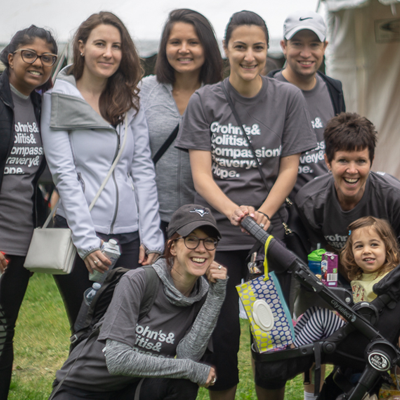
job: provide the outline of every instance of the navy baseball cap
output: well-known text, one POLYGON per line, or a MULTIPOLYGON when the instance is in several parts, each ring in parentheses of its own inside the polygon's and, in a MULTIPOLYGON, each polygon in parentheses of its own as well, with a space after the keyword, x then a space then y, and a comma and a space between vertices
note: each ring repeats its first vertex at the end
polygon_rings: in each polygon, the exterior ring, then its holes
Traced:
POLYGON ((184 237, 187 236, 196 229, 207 226, 212 228, 218 238, 222 237, 217 227, 216 221, 209 209, 203 206, 195 204, 188 204, 179 208, 172 216, 167 229, 168 238, 172 237, 173 234, 177 233, 184 237))

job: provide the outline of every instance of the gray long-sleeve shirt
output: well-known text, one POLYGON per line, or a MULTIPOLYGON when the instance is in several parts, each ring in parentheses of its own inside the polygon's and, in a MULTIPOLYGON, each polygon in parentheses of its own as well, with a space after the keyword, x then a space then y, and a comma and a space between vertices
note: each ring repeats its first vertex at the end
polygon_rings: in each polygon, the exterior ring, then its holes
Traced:
POLYGON ((146 278, 144 271, 140 269, 127 272, 119 283, 107 312, 103 320, 99 337, 83 342, 74 349, 66 363, 57 374, 57 380, 61 380, 68 374, 64 383, 69 386, 95 392, 113 391, 120 390, 141 377, 161 377, 184 378, 200 384, 205 383, 211 367, 198 362, 206 348, 215 325, 225 296, 226 280, 220 280, 215 284, 208 284, 204 278, 199 278, 194 289, 189 297, 183 296, 175 287, 164 259, 160 259, 153 266, 161 281, 155 301, 148 315, 138 320, 141 300, 145 292, 146 278), (200 310, 196 305, 206 295, 206 299, 200 310))
MULTIPOLYGON (((207 365, 198 363, 205 351, 212 332, 216 324, 221 306, 225 296, 226 280, 219 280, 214 284, 210 284, 206 300, 191 327, 176 347, 176 358, 158 358, 151 355, 140 353, 135 349, 126 344, 116 340, 107 339, 105 352, 108 371, 116 375, 148 377, 165 377, 189 379, 196 383, 202 384, 206 382, 210 369, 207 365)), ((178 306, 188 306, 194 303, 199 296, 205 291, 202 284, 206 282, 201 278, 198 294, 187 298, 176 289, 169 274, 161 262, 153 265, 163 284, 163 294, 166 300, 178 306)))
POLYGON ((179 343, 176 350, 177 358, 173 359, 168 358, 160 359, 152 356, 141 354, 125 344, 114 340, 107 340, 105 353, 108 371, 112 374, 128 376, 181 378, 188 379, 201 385, 205 383, 209 374, 210 367, 198 362, 204 353, 213 330, 218 318, 219 313, 225 294, 226 281, 217 281, 217 284, 211 284, 207 298, 196 319, 192 327, 185 337, 179 343))

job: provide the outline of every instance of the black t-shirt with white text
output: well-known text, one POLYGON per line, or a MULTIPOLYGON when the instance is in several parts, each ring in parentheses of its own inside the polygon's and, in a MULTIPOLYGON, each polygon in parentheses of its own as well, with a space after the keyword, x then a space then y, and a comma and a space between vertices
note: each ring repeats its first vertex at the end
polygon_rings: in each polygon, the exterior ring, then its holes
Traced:
POLYGON ((320 243, 324 248, 328 243, 338 254, 348 239, 348 225, 361 217, 370 216, 387 220, 393 228, 398 239, 400 235, 400 181, 389 174, 370 172, 361 201, 351 210, 343 211, 338 201, 333 176, 329 173, 314 179, 304 186, 296 196, 295 202, 299 210, 299 214, 306 229, 313 249, 320 243))

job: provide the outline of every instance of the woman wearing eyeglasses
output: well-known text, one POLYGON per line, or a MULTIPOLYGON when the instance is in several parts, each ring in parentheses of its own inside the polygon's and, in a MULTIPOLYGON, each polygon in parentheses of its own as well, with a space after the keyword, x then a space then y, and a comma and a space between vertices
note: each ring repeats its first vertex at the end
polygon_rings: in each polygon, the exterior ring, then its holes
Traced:
POLYGON ((94 335, 78 344, 57 374, 52 400, 76 400, 85 399, 108 400, 173 400, 195 400, 199 386, 210 387, 218 380, 214 367, 200 362, 216 323, 225 294, 227 278, 226 268, 214 262, 215 251, 220 235, 216 222, 209 209, 195 204, 189 204, 179 208, 172 216, 167 231, 168 236, 164 257, 157 260, 152 266, 159 284, 154 302, 147 315, 140 317, 140 303, 144 296, 147 280, 145 272, 142 268, 127 272, 119 282, 107 311, 101 321, 100 335, 94 335))
POLYGON ((28 28, 17 32, 0 54, 0 59, 6 68, 0 78, 0 251, 0 399, 7 399, 12 370, 14 329, 18 314, 31 274, 23 266, 37 217, 36 207, 38 196, 37 181, 45 167, 40 129, 41 96, 35 90, 45 91, 52 86, 50 78, 52 68, 57 59, 57 44, 49 31, 32 25, 28 28))

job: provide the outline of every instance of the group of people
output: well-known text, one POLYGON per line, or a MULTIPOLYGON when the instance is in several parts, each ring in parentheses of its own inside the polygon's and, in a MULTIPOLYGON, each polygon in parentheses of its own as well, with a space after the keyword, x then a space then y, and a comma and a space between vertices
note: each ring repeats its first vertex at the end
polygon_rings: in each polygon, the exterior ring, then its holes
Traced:
MULTIPOLYGON (((106 272, 111 262, 101 251, 102 242, 116 238, 122 251, 116 265, 132 269, 120 281, 109 309, 101 321, 100 335, 79 344, 57 374, 53 399, 129 399, 137 394, 142 399, 196 399, 198 385, 208 387, 213 400, 234 399, 239 378, 237 360, 240 333, 238 296, 235 288, 247 274, 246 258, 256 240, 240 229, 240 221, 247 215, 282 241, 287 218, 286 197, 294 200, 309 237, 310 250, 320 245, 339 253, 348 240, 347 226, 359 218, 369 215, 387 220, 399 237, 400 182, 388 175, 370 172, 377 140, 375 128, 364 116, 346 113, 341 83, 319 72, 327 44, 325 23, 318 14, 307 11, 293 13, 285 20, 282 48, 287 61, 284 69, 264 75, 270 36, 264 20, 251 10, 234 13, 226 28, 223 46, 231 71, 224 80, 222 59, 211 23, 202 15, 190 9, 172 10, 163 29, 154 75, 143 78, 135 45, 121 19, 109 12, 94 14, 81 24, 73 39, 73 63, 60 71, 53 86, 50 75, 57 58, 57 44, 49 31, 33 26, 18 32, 0 55, 6 69, 0 79, 0 251, 0 360, 0 400, 7 399, 12 369, 14 328, 31 273, 23 265, 40 207, 40 192, 36 184, 47 162, 60 198, 54 220, 55 227, 69 227, 78 253, 71 274, 55 276, 73 332, 85 289, 91 286, 87 272, 106 272), (151 311, 140 319, 140 304, 145 292, 147 276, 141 266, 153 267, 161 284, 151 311), (91 212, 89 207, 122 146, 122 155, 91 212)), ((262 365, 255 363, 256 391, 259 399, 283 399, 284 388, 279 382, 271 382, 262 372, 262 365)), ((349 279, 345 262, 340 274, 344 285, 349 279)))

